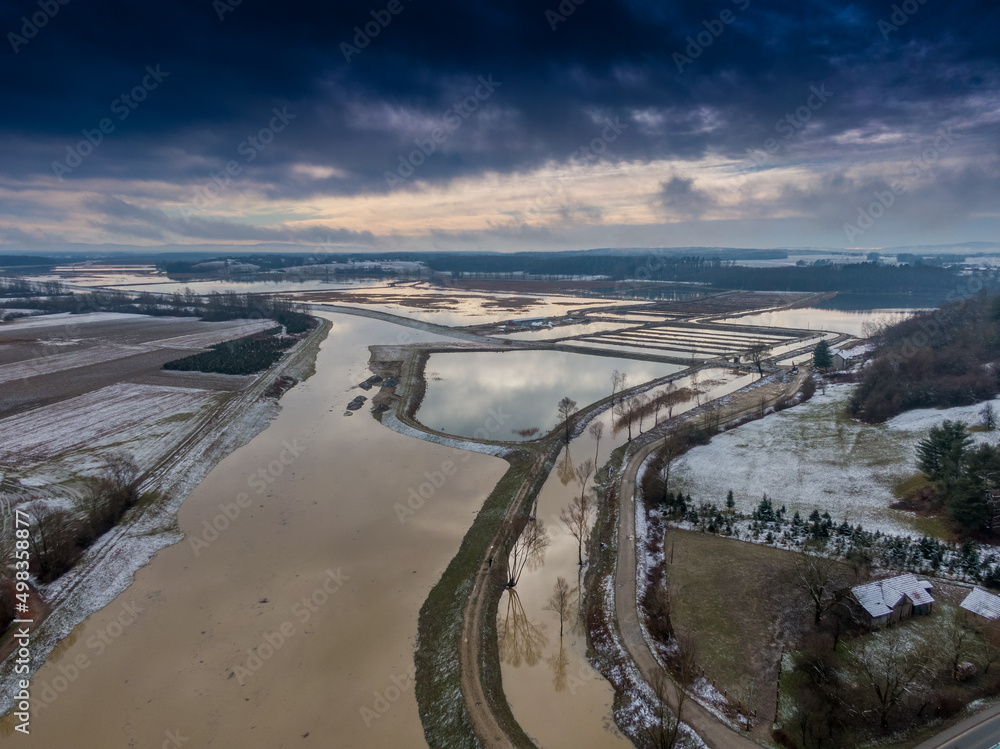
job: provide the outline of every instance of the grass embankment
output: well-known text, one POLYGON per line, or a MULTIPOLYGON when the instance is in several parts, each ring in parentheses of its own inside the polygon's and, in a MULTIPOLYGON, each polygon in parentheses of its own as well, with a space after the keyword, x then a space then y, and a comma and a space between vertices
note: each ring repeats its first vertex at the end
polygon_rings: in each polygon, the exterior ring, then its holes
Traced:
MULTIPOLYGON (((426 738, 430 747, 476 747, 477 743, 467 715, 462 691, 459 654, 464 609, 483 560, 484 550, 489 547, 505 519, 512 499, 529 476, 537 454, 524 450, 514 452, 506 458, 510 467, 487 498, 453 559, 421 608, 418 623, 419 644, 415 658, 416 674, 416 695, 426 738)), ((535 746, 514 719, 502 689, 495 614, 506 580, 506 561, 501 553, 495 551, 485 607, 487 612, 481 634, 481 654, 483 687, 495 716, 514 746, 531 747, 535 746)), ((526 522, 528 511, 547 474, 542 472, 523 498, 521 515, 526 522)))
MULTIPOLYGON (((665 541, 666 571, 672 623, 678 636, 692 638, 697 645, 697 663, 734 704, 748 705, 752 683, 753 699, 750 708, 756 710, 762 723, 768 724, 774 714, 782 648, 793 647, 813 628, 810 602, 794 583, 795 564, 803 559, 800 554, 762 545, 671 528, 665 541)), ((849 583, 852 573, 846 565, 841 565, 841 586, 849 583)))
MULTIPOLYGON (((614 579, 617 567, 617 528, 619 516, 617 492, 618 484, 613 482, 605 486, 598 482, 602 489, 588 548, 588 565, 584 581, 584 603, 588 634, 588 653, 595 667, 611 684, 615 691, 613 709, 616 714, 623 707, 622 674, 621 666, 626 665, 627 657, 614 643, 618 638, 618 627, 613 610, 607 610, 603 592, 607 584, 614 579)), ((611 475, 616 475, 625 461, 627 445, 614 449, 608 461, 611 475)), ((600 471, 599 475, 607 475, 607 471, 600 471)))

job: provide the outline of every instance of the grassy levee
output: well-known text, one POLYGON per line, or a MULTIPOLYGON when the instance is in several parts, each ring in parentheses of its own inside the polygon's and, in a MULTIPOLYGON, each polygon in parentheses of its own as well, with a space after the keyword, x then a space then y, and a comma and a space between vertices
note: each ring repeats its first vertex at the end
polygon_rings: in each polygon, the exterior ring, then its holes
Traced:
MULTIPOLYGON (((427 742, 430 747, 477 747, 478 743, 467 715, 462 691, 459 653, 464 611, 485 554, 505 521, 512 501, 525 481, 531 480, 531 468, 537 458, 537 451, 515 450, 506 457, 510 467, 487 498, 456 554, 421 608, 418 621, 418 648, 415 656, 416 678, 416 695, 427 742)), ((490 614, 485 618, 480 637, 483 688, 493 713, 514 746, 530 747, 534 745, 515 720, 503 693, 495 614, 506 579, 506 558, 501 554, 495 554, 487 592, 486 609, 490 614)), ((527 521, 529 510, 548 473, 543 470, 524 494, 512 533, 519 533, 527 521)), ((554 441, 550 452, 558 451, 558 443, 554 441)))
MULTIPOLYGON (((619 678, 615 678, 615 672, 621 664, 618 650, 612 645, 612 638, 617 636, 618 625, 614 617, 614 610, 607 611, 602 591, 608 580, 613 579, 617 569, 618 483, 616 478, 602 485, 603 490, 589 541, 588 566, 584 581, 584 600, 588 642, 588 654, 596 669, 607 679, 614 689, 613 713, 620 709, 623 695, 619 678)), ((614 477, 624 464, 629 445, 625 444, 613 451, 606 465, 610 465, 614 477)))

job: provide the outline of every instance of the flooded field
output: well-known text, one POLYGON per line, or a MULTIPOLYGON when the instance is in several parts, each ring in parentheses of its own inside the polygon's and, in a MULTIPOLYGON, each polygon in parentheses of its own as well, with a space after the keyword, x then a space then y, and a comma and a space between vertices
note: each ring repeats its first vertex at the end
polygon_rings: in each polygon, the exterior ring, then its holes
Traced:
POLYGON ((549 351, 433 353, 426 365, 427 391, 416 416, 423 425, 451 434, 471 437, 492 417, 501 421, 503 429, 496 439, 516 440, 523 438, 515 430, 538 429, 544 434, 559 421, 557 403, 567 395, 581 406, 611 395, 611 374, 616 369, 627 374, 630 386, 680 371, 683 366, 549 351))
POLYGON ((897 308, 893 309, 876 309, 860 311, 849 311, 814 308, 797 308, 737 317, 728 318, 719 322, 741 325, 757 325, 848 333, 855 336, 864 336, 866 325, 897 321, 910 315, 914 310, 897 308))
POLYGON ((395 434, 362 412, 345 418, 344 406, 367 375, 368 343, 393 343, 416 334, 389 324, 333 315, 334 328, 320 351, 316 375, 284 395, 280 416, 262 434, 221 462, 183 504, 178 521, 187 539, 160 552, 119 599, 81 624, 33 678, 36 710, 30 737, 19 737, 21 746, 45 748, 80 745, 158 747, 180 734, 194 746, 424 746, 411 677, 418 608, 458 547, 475 511, 506 468, 500 459, 463 452, 395 434), (418 512, 401 520, 395 508, 449 460, 457 468, 418 512))
MULTIPOLYGON (((560 294, 475 292, 422 282, 409 282, 386 287, 365 289, 340 293, 305 293, 296 296, 298 300, 316 304, 329 304, 355 306, 407 316, 422 321, 454 326, 476 325, 495 322, 499 325, 509 320, 520 320, 526 318, 560 317, 576 309, 593 306, 595 298, 560 294)), ((601 305, 615 306, 628 303, 599 299, 601 305)))

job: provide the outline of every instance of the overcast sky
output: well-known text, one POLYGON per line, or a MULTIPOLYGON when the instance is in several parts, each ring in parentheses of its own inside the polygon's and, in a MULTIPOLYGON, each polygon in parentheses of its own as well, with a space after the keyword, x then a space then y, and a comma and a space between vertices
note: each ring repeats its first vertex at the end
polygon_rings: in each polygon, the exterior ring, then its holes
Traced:
POLYGON ((1000 8, 995 1, 826 2, 821 0, 719 0, 711 2, 580 2, 341 0, 331 3, 249 0, 141 2, 0 0, 4 47, 0 52, 0 242, 18 244, 74 242, 134 245, 293 242, 332 250, 383 249, 548 250, 618 246, 862 247, 1000 240, 1000 43, 1000 8))

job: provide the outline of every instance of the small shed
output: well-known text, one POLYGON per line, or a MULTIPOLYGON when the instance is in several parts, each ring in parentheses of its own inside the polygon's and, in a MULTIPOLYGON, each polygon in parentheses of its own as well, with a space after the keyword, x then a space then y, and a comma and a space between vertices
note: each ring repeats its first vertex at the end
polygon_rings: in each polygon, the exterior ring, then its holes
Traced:
POLYGON ((919 579, 912 574, 907 574, 850 588, 852 595, 868 617, 868 626, 873 628, 887 625, 914 616, 930 614, 934 601, 930 593, 934 586, 928 581, 919 579))
POLYGON ((964 610, 977 617, 993 621, 1000 619, 1000 596, 995 595, 977 586, 973 589, 959 605, 964 610))

